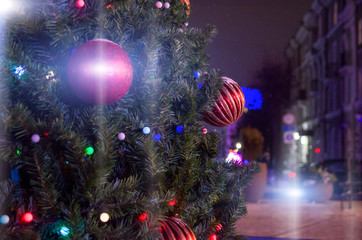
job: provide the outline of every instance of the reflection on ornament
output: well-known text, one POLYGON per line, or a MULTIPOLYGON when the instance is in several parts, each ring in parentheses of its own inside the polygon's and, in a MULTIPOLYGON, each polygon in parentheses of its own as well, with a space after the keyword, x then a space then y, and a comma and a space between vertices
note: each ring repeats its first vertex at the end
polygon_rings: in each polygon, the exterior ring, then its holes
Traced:
POLYGON ((100 216, 100 220, 105 223, 106 222, 108 222, 110 218, 109 214, 107 213, 102 213, 100 216))
POLYGON ((207 128, 203 128, 203 132, 201 133, 206 134, 207 134, 208 130, 207 132, 207 128))
POLYGON ((91 104, 106 105, 111 104, 121 99, 128 91, 131 85, 133 77, 133 69, 130 59, 125 51, 117 44, 111 41, 104 39, 94 39, 83 44, 76 48, 76 49, 69 59, 67 67, 68 82, 75 95, 85 102, 91 104))
POLYGON ((228 163, 232 162, 238 165, 242 165, 243 161, 242 163, 242 157, 240 153, 236 150, 230 150, 228 156, 225 161, 228 163))

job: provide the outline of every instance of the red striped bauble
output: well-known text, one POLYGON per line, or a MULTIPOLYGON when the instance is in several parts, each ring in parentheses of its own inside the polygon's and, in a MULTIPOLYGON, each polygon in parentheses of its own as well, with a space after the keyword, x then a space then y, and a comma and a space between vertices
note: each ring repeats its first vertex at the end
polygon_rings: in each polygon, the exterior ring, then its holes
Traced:
POLYGON ((173 217, 168 217, 163 220, 160 220, 162 227, 161 225, 162 240, 196 240, 196 238, 193 232, 189 226, 181 220, 177 218, 173 217))
POLYGON ((245 98, 243 93, 240 87, 236 82, 231 79, 226 77, 222 77, 224 83, 222 88, 220 89, 218 97, 215 101, 215 105, 211 112, 205 112, 203 120, 207 123, 214 126, 219 127, 224 127, 229 125, 237 121, 241 116, 243 112, 245 104, 245 98))

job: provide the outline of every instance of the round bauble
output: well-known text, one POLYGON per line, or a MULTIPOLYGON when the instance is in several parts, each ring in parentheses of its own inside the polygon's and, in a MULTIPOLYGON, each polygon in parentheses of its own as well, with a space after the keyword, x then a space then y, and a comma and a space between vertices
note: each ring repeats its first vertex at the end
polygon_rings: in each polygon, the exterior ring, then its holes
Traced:
POLYGON ((161 225, 162 240, 171 240, 175 239, 182 240, 196 240, 196 238, 193 232, 189 226, 181 220, 177 218, 173 217, 169 217, 163 220, 160 220, 161 225))
POLYGON ((164 6, 166 9, 170 8, 170 3, 166 2, 164 5, 164 6))
POLYGON ((223 86, 219 91, 219 95, 215 101, 215 105, 211 112, 205 112, 203 120, 209 124, 215 126, 220 127, 224 127, 229 125, 237 121, 242 115, 245 104, 245 98, 243 93, 240 87, 236 82, 231 79, 226 77, 222 77, 224 82, 223 86))
POLYGON ((80 99, 89 104, 106 105, 116 102, 124 96, 128 91, 131 85, 133 77, 133 73, 132 64, 126 52, 117 44, 111 41, 104 39, 94 39, 83 44, 76 48, 69 60, 67 67, 68 81, 70 86, 73 91, 80 99))

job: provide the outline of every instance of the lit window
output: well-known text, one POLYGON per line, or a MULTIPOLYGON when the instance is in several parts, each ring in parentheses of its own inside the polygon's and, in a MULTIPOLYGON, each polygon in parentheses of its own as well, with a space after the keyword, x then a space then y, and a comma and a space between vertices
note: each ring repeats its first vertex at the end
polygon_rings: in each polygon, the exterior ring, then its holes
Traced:
POLYGON ((334 6, 333 19, 333 23, 334 25, 337 24, 338 20, 338 3, 336 2, 335 1, 334 6))

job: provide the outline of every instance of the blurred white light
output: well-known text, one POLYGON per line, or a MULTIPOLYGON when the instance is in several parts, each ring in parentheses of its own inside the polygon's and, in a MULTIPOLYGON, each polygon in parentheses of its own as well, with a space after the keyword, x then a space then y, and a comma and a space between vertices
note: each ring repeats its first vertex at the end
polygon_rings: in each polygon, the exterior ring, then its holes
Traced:
POLYGON ((11 0, 2 0, 1 2, 0 13, 9 13, 13 11, 15 11, 16 7, 17 7, 15 3, 13 3, 17 1, 11 0))
POLYGON ((103 222, 108 222, 110 218, 110 217, 108 213, 102 213, 100 216, 100 220, 103 222))
POLYGON ((308 137, 306 136, 302 136, 301 139, 301 144, 304 144, 302 145, 308 144, 308 137))
POLYGON ((239 149, 242 147, 242 144, 238 142, 237 144, 236 142, 236 148, 239 149))
POLYGON ((296 188, 290 188, 292 189, 287 189, 287 194, 289 197, 298 198, 302 196, 303 194, 301 190, 296 188))
POLYGON ((300 136, 298 132, 294 132, 293 135, 293 136, 295 140, 299 140, 300 138, 300 136))

